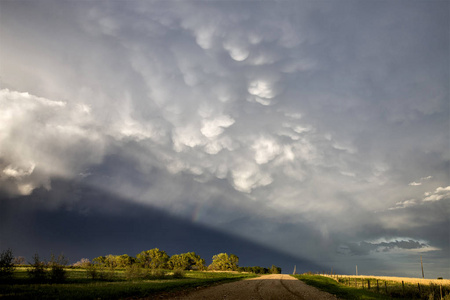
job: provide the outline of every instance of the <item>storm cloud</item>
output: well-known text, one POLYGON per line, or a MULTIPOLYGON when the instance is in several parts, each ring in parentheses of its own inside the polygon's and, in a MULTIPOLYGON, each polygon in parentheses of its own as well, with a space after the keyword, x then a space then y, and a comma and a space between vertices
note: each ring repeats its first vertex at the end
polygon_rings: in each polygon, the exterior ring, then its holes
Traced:
MULTIPOLYGON (((0 88, 0 188, 5 204, 20 198, 57 211, 69 203, 84 202, 84 194, 53 193, 52 181, 63 180, 105 191, 135 205, 143 205, 167 212, 179 218, 268 246, 276 245, 282 252, 351 272, 355 262, 370 257, 366 262, 372 272, 396 272, 420 276, 408 267, 382 265, 377 270, 370 259, 409 262, 413 251, 420 252, 428 263, 443 262, 431 274, 449 276, 450 181, 449 168, 449 4, 445 1, 421 2, 388 1, 366 2, 342 1, 336 3, 221 1, 149 1, 105 2, 7 1, 1 3, 0 88), (44 189, 52 196, 46 201, 37 201, 37 192, 44 189)), ((104 200, 93 197, 91 206, 101 205, 104 200)))

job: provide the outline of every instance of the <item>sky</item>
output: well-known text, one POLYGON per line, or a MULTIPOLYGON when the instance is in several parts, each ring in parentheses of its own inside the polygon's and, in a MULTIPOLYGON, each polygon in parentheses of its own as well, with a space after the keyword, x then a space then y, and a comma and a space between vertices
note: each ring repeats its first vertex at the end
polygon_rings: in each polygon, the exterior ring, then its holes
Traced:
POLYGON ((280 266, 288 274, 295 264, 298 271, 334 271, 353 275, 357 264, 359 274, 421 277, 420 259, 422 255, 426 278, 450 277, 450 107, 449 94, 450 70, 450 3, 446 1, 126 1, 3 1, 0 7, 0 249, 12 248, 14 254, 29 257, 37 252, 42 256, 62 252, 73 262, 85 257, 125 253, 132 255, 156 247, 172 254, 196 251, 210 264, 211 256, 224 251, 240 256, 240 265, 280 266))

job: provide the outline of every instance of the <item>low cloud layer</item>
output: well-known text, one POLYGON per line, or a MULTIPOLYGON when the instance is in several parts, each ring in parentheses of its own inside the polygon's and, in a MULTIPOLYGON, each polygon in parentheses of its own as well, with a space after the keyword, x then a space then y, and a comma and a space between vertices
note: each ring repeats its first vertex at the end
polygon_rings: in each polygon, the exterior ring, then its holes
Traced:
POLYGON ((332 262, 346 253, 367 253, 418 246, 444 252, 448 250, 448 234, 449 214, 448 91, 448 3, 440 2, 339 4, 270 2, 137 2, 65 2, 36 1, 32 3, 1 2, 0 91, 0 190, 11 198, 28 195, 41 188, 51 190, 54 178, 82 182, 117 194, 126 199, 162 209, 184 218, 267 244, 277 244, 286 251, 316 260, 324 258, 332 262), (384 244, 367 242, 379 239, 390 240, 384 244), (401 236, 409 236, 407 240, 390 241, 401 236))

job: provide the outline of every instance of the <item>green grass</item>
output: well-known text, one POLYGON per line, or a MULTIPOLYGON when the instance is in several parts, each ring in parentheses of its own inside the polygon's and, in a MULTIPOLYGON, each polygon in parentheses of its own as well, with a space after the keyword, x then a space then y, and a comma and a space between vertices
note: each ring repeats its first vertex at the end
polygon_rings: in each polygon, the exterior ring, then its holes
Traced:
POLYGON ((321 290, 335 295, 341 299, 391 299, 391 297, 366 290, 345 286, 340 284, 333 279, 317 275, 290 275, 304 282, 309 285, 313 286, 321 290))
POLYGON ((167 275, 164 279, 152 280, 144 279, 126 280, 121 270, 115 271, 112 277, 108 280, 93 280, 87 277, 86 271, 82 269, 67 269, 67 280, 63 283, 58 284, 44 283, 32 283, 27 276, 25 268, 16 270, 12 279, 6 282, 0 283, 0 298, 2 299, 74 299, 117 299, 131 297, 147 297, 156 295, 161 293, 174 292, 194 289, 211 285, 233 281, 256 276, 251 274, 236 273, 204 272, 186 272, 183 278, 177 280, 167 275))

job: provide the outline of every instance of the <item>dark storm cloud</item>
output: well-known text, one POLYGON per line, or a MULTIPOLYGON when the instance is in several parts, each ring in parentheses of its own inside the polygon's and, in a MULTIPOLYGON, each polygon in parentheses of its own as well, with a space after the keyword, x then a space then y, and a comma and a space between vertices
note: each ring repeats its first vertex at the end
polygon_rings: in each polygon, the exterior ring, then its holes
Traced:
POLYGON ((25 256, 28 260, 37 252, 44 258, 49 258, 50 253, 63 253, 73 263, 85 256, 91 260, 95 257, 110 254, 128 254, 134 256, 141 251, 157 247, 166 251, 169 255, 194 251, 203 257, 209 265, 213 255, 221 252, 236 253, 240 258, 240 265, 245 266, 258 265, 268 267, 274 264, 283 268, 285 272, 291 272, 294 265, 298 266, 298 271, 321 270, 321 266, 298 256, 294 256, 281 252, 273 247, 268 247, 180 218, 164 211, 118 197, 79 182, 69 182, 55 179, 52 190, 37 189, 30 195, 12 199, 2 194, 0 230, 2 242, 10 246, 16 256, 25 256), (42 204, 49 201, 60 204, 49 208, 42 204), (67 200, 63 203, 59 202, 60 197, 67 200), (9 228, 15 228, 13 233, 9 228))
MULTIPOLYGON (((162 2, 90 2, 9 1, 1 3, 0 134, 0 190, 10 197, 33 194, 34 189, 48 189, 54 197, 38 204, 58 209, 66 203, 83 201, 83 191, 63 198, 52 192, 55 178, 84 183, 99 191, 108 191, 127 201, 155 207, 181 217, 269 245, 275 244, 287 252, 336 265, 336 259, 342 260, 341 245, 359 245, 364 241, 374 248, 374 241, 414 241, 430 245, 415 250, 443 253, 447 249, 449 197, 448 111, 449 71, 448 3, 443 1, 423 2, 362 2, 344 1, 335 3, 291 2, 162 2)), ((404 247, 395 246, 396 251, 383 252, 386 256, 402 253, 409 259, 404 247)), ((93 206, 102 205, 103 198, 89 198, 93 206)), ((377 259, 379 253, 368 252, 377 259)))

